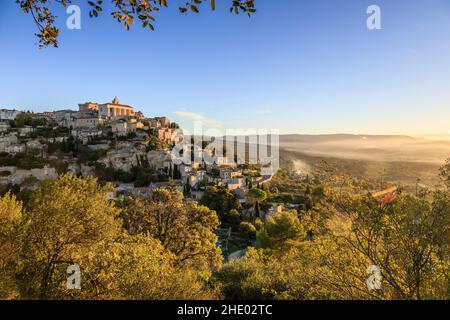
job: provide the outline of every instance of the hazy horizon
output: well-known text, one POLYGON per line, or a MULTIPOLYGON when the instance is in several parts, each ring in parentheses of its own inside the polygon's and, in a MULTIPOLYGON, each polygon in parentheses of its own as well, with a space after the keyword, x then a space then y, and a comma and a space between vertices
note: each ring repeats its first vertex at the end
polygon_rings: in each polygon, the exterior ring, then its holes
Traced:
MULTIPOLYGON (((450 141, 450 131, 446 133, 435 133, 419 135, 412 133, 396 133, 388 132, 372 133, 362 132, 342 131, 325 131, 305 132, 300 129, 296 133, 295 131, 289 132, 283 132, 278 128, 262 128, 264 129, 273 129, 280 130, 280 136, 299 135, 324 136, 329 135, 344 135, 367 136, 406 136, 418 139, 425 139, 435 141, 450 141)), ((77 110, 77 106, 54 108, 48 108, 42 107, 35 110, 21 106, 8 106, 0 105, 0 109, 15 109, 21 111, 27 112, 27 111, 39 113, 40 112, 53 111, 65 109, 77 110)), ((206 128, 211 127, 210 128, 222 130, 231 129, 236 129, 236 127, 231 127, 225 128, 216 121, 211 121, 211 119, 203 119, 199 116, 197 119, 194 115, 190 120, 202 121, 206 128)), ((181 121, 182 128, 188 127, 188 130, 192 132, 192 121, 181 121)), ((172 119, 174 112, 169 112, 166 114, 151 114, 153 115, 144 114, 147 116, 167 116, 172 119)), ((79 103, 87 102, 87 100, 79 103)), ((260 128, 254 128, 257 129, 262 129, 260 128)))

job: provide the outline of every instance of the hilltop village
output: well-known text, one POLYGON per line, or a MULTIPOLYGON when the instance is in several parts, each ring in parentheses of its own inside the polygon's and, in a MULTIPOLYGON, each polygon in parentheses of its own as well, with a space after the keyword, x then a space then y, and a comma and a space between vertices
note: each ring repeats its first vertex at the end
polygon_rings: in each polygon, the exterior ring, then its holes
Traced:
POLYGON ((123 195, 129 195, 135 197, 149 197, 154 189, 169 185, 174 185, 188 197, 194 200, 202 199, 208 186, 218 187, 233 193, 240 202, 244 204, 249 190, 254 186, 261 187, 272 178, 262 175, 259 165, 239 165, 229 162, 226 157, 215 157, 213 164, 200 163, 175 165, 171 157, 171 149, 185 138, 178 124, 171 122, 168 117, 147 117, 129 105, 122 104, 116 96, 111 102, 99 103, 88 102, 79 104, 77 110, 66 109, 49 112, 36 113, 4 109, 0 110, 0 183, 2 188, 25 192, 34 189, 39 182, 48 179, 55 179, 62 173, 69 172, 82 177, 95 176, 101 183, 110 182, 115 185, 116 190, 112 197, 116 198, 123 195))
POLYGON ((25 188, 33 187, 33 181, 56 178, 60 174, 68 171, 79 176, 96 176, 101 182, 106 181, 115 183, 118 194, 144 195, 153 189, 165 185, 172 179, 180 189, 188 192, 195 199, 201 197, 205 186, 210 184, 225 185, 230 189, 242 194, 249 183, 257 184, 262 179, 255 168, 228 163, 226 157, 215 157, 213 165, 174 165, 170 155, 171 148, 184 139, 182 132, 178 125, 165 116, 149 118, 129 105, 122 104, 117 97, 110 102, 101 104, 90 102, 79 104, 77 110, 64 109, 51 112, 35 113, 4 109, 0 110, 0 172, 2 185, 12 184, 25 188))

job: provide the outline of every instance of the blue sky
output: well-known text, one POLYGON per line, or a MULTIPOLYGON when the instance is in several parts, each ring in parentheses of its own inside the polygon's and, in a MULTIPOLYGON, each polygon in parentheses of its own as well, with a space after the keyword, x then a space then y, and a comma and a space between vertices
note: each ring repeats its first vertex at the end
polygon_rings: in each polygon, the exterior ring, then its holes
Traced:
MULTIPOLYGON (((24 109, 38 111, 72 108, 85 101, 107 102, 118 96, 121 102, 132 105, 149 116, 166 115, 189 128, 191 118, 203 119, 211 125, 227 128, 278 128, 283 133, 337 133, 447 135, 450 129, 450 0, 256 0, 257 13, 251 18, 229 14, 227 8, 229 1, 220 0, 215 12, 211 12, 208 5, 203 6, 200 14, 180 15, 175 5, 184 1, 169 1, 172 7, 156 14, 155 33, 135 25, 129 33, 106 13, 98 19, 89 19, 87 6, 82 5, 82 30, 69 30, 64 27, 67 15, 61 10, 58 24, 62 26, 60 48, 39 50, 34 36, 35 28, 31 18, 22 13, 14 1, 1 1, 0 6, 0 107, 24 109), (366 9, 371 4, 380 5, 382 15, 382 30, 369 31, 366 27, 366 9)), ((81 4, 87 1, 73 1, 81 4)))

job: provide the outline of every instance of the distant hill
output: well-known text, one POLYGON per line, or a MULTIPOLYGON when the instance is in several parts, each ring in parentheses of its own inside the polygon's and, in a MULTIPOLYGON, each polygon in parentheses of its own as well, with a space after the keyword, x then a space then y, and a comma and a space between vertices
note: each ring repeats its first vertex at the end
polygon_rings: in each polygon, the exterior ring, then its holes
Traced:
POLYGON ((334 141, 332 142, 341 141, 350 141, 371 140, 375 141, 380 140, 389 141, 387 140, 400 141, 411 141, 419 139, 404 135, 378 135, 344 134, 323 134, 319 135, 297 134, 293 134, 289 135, 280 135, 280 141, 285 142, 325 142, 334 141))

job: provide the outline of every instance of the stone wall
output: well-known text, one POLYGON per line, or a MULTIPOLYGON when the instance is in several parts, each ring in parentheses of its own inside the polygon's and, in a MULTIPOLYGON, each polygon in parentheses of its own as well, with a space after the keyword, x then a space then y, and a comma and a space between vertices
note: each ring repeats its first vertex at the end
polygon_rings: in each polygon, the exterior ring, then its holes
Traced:
POLYGON ((9 176, 0 177, 0 184, 6 184, 10 183, 15 184, 20 184, 24 182, 26 178, 31 176, 35 177, 38 181, 49 180, 47 179, 53 180, 58 178, 58 174, 54 168, 45 167, 41 169, 40 168, 36 168, 28 170, 18 169, 15 167, 9 166, 11 167, 0 167, 0 172, 5 172, 7 171, 11 173, 9 176))

